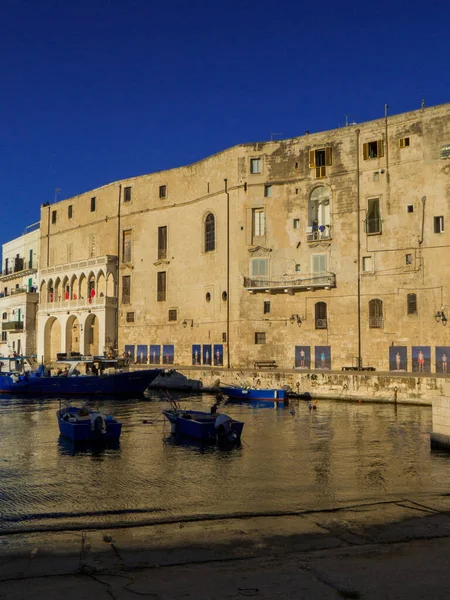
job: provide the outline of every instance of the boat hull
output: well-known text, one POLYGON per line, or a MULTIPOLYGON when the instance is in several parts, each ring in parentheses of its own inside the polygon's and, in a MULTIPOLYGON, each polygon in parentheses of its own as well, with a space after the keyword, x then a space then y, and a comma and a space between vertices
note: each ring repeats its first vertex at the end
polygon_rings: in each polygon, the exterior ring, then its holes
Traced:
POLYGON ((222 386, 221 391, 228 397, 230 401, 246 402, 257 406, 278 407, 283 408, 286 400, 287 400, 285 390, 275 389, 259 389, 227 387, 222 386))
POLYGON ((19 376, 14 378, 8 375, 1 375, 0 380, 0 393, 41 396, 80 396, 103 395, 116 395, 130 397, 142 396, 148 386, 160 373, 159 369, 125 372, 93 376, 80 375, 76 376, 55 376, 51 377, 45 376, 39 376, 33 373, 19 376))
MULTIPOLYGON (((57 417, 60 434, 73 442, 86 442, 105 443, 119 440, 122 428, 122 424, 108 415, 104 417, 104 432, 94 427, 91 419, 82 422, 72 422, 63 418, 63 415, 70 413, 77 413, 79 409, 72 407, 57 411, 57 417)), ((92 413, 94 420, 101 413, 92 413)))
MULTIPOLYGON (((218 432, 215 425, 216 419, 219 415, 212 415, 199 411, 182 411, 166 410, 162 412, 170 422, 172 429, 172 434, 193 438, 206 442, 214 442, 218 441, 218 432)), ((238 442, 241 437, 244 424, 245 423, 231 419, 230 425, 230 429, 233 434, 233 439, 238 442)))

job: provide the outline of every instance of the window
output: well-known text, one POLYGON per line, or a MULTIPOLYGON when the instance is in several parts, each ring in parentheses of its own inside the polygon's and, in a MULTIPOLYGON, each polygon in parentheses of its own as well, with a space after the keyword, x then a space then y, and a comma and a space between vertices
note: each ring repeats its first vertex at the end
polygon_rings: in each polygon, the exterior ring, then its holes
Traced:
POLYGON ((265 314, 269 314, 271 311, 271 305, 270 301, 264 301, 264 306, 263 313, 265 314))
POLYGON ((435 216, 434 219, 434 233, 442 233, 444 230, 444 216, 435 216))
POLYGON ((399 148, 403 148, 411 146, 410 145, 410 138, 408 137, 404 137, 406 138, 401 138, 398 140, 399 146, 399 148))
POLYGON ((213 214, 209 213, 206 217, 204 227, 205 240, 204 251, 206 252, 210 252, 215 250, 215 218, 213 214))
POLYGON ((381 234, 381 224, 380 207, 380 203, 379 198, 368 199, 368 207, 366 221, 366 234, 381 234))
POLYGON ((177 321, 177 309, 170 309, 168 312, 168 320, 174 322, 172 321, 177 321))
POLYGON ((332 165, 332 148, 330 147, 314 150, 309 150, 309 168, 314 169, 315 177, 320 178, 325 177, 327 173, 326 167, 332 165))
POLYGON ((323 274, 327 272, 327 254, 317 254, 312 256, 312 271, 314 275, 323 274))
POLYGON ((223 291, 222 294, 222 299, 223 301, 227 301, 228 297, 228 295, 226 291, 223 291))
POLYGON ((165 199, 167 196, 167 187, 166 185, 163 185, 159 186, 159 198, 161 199, 165 199))
POLYGON ((327 329, 327 304, 324 302, 317 302, 315 305, 315 329, 327 329))
POLYGON ((92 197, 90 201, 90 210, 91 212, 95 212, 96 208, 96 198, 94 197, 92 197))
POLYGON ((158 272, 157 275, 157 301, 159 302, 166 301, 166 272, 158 272))
POLYGON ((96 235, 94 234, 89 234, 88 239, 88 254, 89 258, 93 258, 95 257, 96 249, 96 235))
POLYGON ((253 174, 260 174, 261 172, 261 159, 259 158, 254 158, 250 159, 250 173, 253 174))
POLYGON ((295 263, 295 272, 300 272, 301 270, 301 265, 297 263, 296 265, 295 263))
POLYGON ((7 319, 7 314, 5 311, 2 315, 2 319, 5 320, 7 319))
POLYGON ((2 331, 1 338, 2 341, 7 341, 7 333, 6 331, 2 331))
POLYGON ((413 261, 413 259, 412 254, 409 253, 405 255, 406 261, 406 265, 412 265, 413 261))
POLYGON ((58 211, 54 210, 52 212, 52 224, 56 224, 57 218, 57 212, 58 211))
POLYGON ((222 335, 222 342, 226 343, 227 341, 227 336, 226 332, 223 332, 222 335))
POLYGON ((293 218, 293 228, 296 229, 300 229, 300 220, 299 218, 295 218, 294 220, 293 218))
POLYGON ((367 257, 363 257, 362 262, 363 272, 371 272, 373 271, 373 267, 372 258, 371 256, 365 256, 367 257))
POLYGON ((207 292, 205 296, 205 299, 208 304, 211 300, 211 293, 209 292, 207 292))
POLYGON ((73 207, 74 206, 70 205, 68 207, 68 219, 72 219, 73 215, 73 207))
POLYGON ((158 259, 167 259, 167 226, 158 227, 158 259))
POLYGON ((130 304, 131 281, 131 276, 123 276, 122 279, 122 303, 125 304, 130 304))
POLYGON ((266 333, 264 332, 255 332, 255 344, 265 344, 266 342, 266 333))
POLYGON ((369 328, 384 328, 383 317, 383 302, 378 299, 374 299, 369 302, 369 328))
POLYGON ((127 186, 129 187, 124 187, 124 202, 131 202, 132 190, 131 186, 127 186))
POLYGON ((328 239, 331 237, 330 220, 330 194, 329 190, 326 186, 320 185, 311 192, 308 205, 308 233, 307 237, 308 241, 313 241, 323 239, 328 239))
POLYGON ((251 261, 251 277, 268 277, 268 258, 252 258, 251 261))
POLYGON ((379 140, 375 141, 368 142, 363 144, 363 159, 365 160, 369 159, 380 158, 384 156, 384 145, 383 140, 379 140))
POLYGON ((122 236, 123 234, 122 241, 122 262, 127 263, 131 262, 132 240, 132 230, 124 230, 122 236))
POLYGON ((127 312, 126 315, 126 322, 129 323, 134 323, 135 321, 135 313, 133 312, 127 312))
POLYGON ((414 211, 414 206, 412 205, 407 205, 407 212, 409 213, 413 213, 414 211))
POLYGON ((264 190, 264 196, 267 197, 272 197, 272 185, 265 185, 264 190))
POLYGON ((407 314, 417 314, 417 297, 415 293, 409 293, 407 296, 407 314))
POLYGON ((253 238, 256 237, 265 237, 265 213, 264 208, 258 208, 252 210, 252 234, 253 238))

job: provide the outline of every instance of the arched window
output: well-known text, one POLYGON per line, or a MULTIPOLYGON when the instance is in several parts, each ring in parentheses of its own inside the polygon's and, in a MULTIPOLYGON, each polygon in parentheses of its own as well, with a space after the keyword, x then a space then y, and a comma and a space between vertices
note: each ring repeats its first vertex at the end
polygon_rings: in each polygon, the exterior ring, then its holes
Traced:
POLYGON ((327 304, 324 302, 317 302, 315 305, 315 329, 327 329, 327 304))
POLYGON ((206 252, 215 251, 215 219, 214 214, 210 213, 206 216, 205 223, 205 244, 204 248, 206 252))
POLYGON ((417 297, 415 293, 411 293, 407 295, 407 314, 416 314, 417 312, 417 297))
POLYGON ((369 328, 384 328, 383 315, 383 302, 379 299, 374 299, 369 302, 369 328))
POLYGON ((5 320, 7 319, 7 314, 5 311, 2 315, 2 319, 5 320))
POLYGON ((331 238, 330 207, 330 194, 329 189, 325 186, 319 186, 312 191, 309 198, 308 215, 308 240, 325 239, 331 238))

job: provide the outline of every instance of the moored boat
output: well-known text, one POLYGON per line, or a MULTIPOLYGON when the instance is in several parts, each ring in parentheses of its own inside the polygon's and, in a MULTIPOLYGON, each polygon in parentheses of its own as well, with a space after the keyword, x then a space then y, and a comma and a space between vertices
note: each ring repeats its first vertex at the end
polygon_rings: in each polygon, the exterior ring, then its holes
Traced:
POLYGON ((230 416, 223 414, 189 410, 183 410, 178 407, 162 411, 166 418, 171 422, 171 434, 194 438, 205 442, 228 443, 235 443, 239 442, 242 434, 244 423, 231 418, 230 416))
POLYGON ((58 368, 52 373, 41 364, 36 371, 13 372, 5 373, 0 378, 0 393, 45 396, 79 396, 102 395, 116 395, 128 397, 134 397, 141 396, 161 371, 160 369, 153 369, 130 371, 128 363, 125 359, 105 359, 101 357, 86 357, 70 361, 65 361, 60 365, 66 368, 58 368))
POLYGON ((93 411, 85 406, 83 407, 68 406, 59 409, 56 414, 61 435, 74 442, 106 442, 119 440, 121 432, 122 424, 110 415, 105 415, 97 411, 93 411))
POLYGON ((247 387, 223 386, 222 384, 220 388, 222 393, 228 396, 229 401, 236 401, 250 403, 258 403, 258 406, 278 407, 283 408, 287 402, 287 396, 285 390, 281 389, 259 389, 247 387))

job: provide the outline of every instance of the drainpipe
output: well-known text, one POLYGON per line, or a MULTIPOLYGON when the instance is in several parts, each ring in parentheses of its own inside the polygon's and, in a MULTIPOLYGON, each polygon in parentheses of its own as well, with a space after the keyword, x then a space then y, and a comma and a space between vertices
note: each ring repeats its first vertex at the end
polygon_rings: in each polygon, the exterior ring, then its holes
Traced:
POLYGON ((385 134, 386 146, 385 150, 386 164, 387 178, 388 180, 389 159, 389 155, 388 134, 388 104, 385 104, 385 134))
POLYGON ((357 280, 357 326, 358 348, 358 369, 361 369, 362 365, 361 334, 361 242, 360 219, 360 176, 359 172, 360 168, 360 143, 359 139, 360 131, 358 128, 356 131, 356 177, 357 199, 357 280))
POLYGON ((419 240, 419 244, 420 246, 423 242, 424 236, 424 229, 425 209, 425 205, 427 197, 425 196, 423 196, 421 200, 422 200, 422 215, 421 232, 421 236, 419 240))
POLYGON ((224 179, 225 193, 227 197, 227 281, 226 285, 227 301, 227 321, 226 325, 227 345, 227 368, 229 369, 231 365, 230 360, 230 201, 228 189, 228 184, 227 179, 224 179))
POLYGON ((117 256, 118 260, 117 267, 117 305, 115 319, 115 331, 117 350, 119 353, 119 309, 120 287, 120 272, 119 268, 120 264, 120 239, 121 217, 121 198, 122 184, 119 184, 118 206, 117 217, 117 256))

